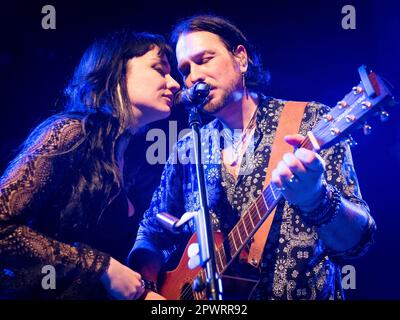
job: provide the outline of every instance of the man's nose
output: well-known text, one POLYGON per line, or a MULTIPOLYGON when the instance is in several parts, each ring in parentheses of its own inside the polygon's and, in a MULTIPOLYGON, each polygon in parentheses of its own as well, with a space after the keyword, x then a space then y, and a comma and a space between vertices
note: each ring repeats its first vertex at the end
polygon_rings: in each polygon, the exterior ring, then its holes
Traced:
POLYGON ((201 69, 197 66, 192 66, 189 76, 187 78, 187 82, 189 82, 185 84, 189 87, 190 87, 195 83, 201 81, 205 81, 205 76, 201 69))

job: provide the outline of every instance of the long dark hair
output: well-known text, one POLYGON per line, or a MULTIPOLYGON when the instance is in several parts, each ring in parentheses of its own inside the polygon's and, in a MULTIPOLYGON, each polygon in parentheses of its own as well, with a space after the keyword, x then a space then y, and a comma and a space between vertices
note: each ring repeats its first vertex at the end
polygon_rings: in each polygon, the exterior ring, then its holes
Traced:
POLYGON ((269 72, 263 69, 261 59, 259 54, 243 33, 232 23, 228 19, 209 14, 193 15, 177 23, 172 30, 170 40, 171 45, 175 48, 180 35, 186 33, 197 31, 206 31, 218 35, 228 50, 233 53, 236 49, 238 45, 242 45, 246 48, 248 55, 248 69, 245 76, 246 85, 249 89, 262 92, 265 92, 267 86, 270 78, 269 72))
POLYGON ((71 196, 61 214, 62 223, 68 233, 76 234, 76 232, 87 228, 99 219, 98 213, 103 211, 105 207, 120 191, 123 185, 121 176, 116 161, 116 147, 118 142, 124 139, 129 140, 132 127, 135 123, 128 97, 126 83, 126 67, 129 59, 140 56, 157 46, 160 50, 159 54, 166 54, 169 60, 173 52, 163 37, 159 35, 122 30, 95 41, 84 53, 70 81, 64 90, 65 100, 65 106, 64 111, 47 119, 33 131, 25 142, 21 154, 15 161, 28 152, 30 148, 57 119, 70 118, 81 119, 83 133, 84 137, 80 143, 62 154, 67 155, 79 147, 79 157, 84 166, 76 168, 77 174, 72 185, 71 196))

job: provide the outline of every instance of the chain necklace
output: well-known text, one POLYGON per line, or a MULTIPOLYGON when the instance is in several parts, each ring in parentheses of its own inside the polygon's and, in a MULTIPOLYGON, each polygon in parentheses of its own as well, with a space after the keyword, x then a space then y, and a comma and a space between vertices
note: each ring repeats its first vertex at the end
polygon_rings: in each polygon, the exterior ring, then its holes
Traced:
POLYGON ((233 161, 230 166, 233 167, 238 165, 241 156, 244 150, 244 146, 247 146, 248 137, 250 137, 253 130, 255 128, 256 120, 257 108, 253 113, 252 117, 243 132, 239 134, 234 132, 236 130, 232 130, 224 126, 223 135, 230 143, 232 147, 233 157, 233 161))

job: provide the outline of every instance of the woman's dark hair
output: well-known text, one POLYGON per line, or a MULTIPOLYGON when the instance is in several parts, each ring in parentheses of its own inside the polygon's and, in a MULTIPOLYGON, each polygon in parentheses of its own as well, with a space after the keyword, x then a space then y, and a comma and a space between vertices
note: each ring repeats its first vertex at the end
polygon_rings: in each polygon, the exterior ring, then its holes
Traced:
POLYGON ((206 31, 218 35, 221 40, 230 52, 234 53, 238 45, 242 45, 246 48, 248 55, 248 69, 245 76, 246 86, 250 89, 257 91, 264 92, 268 84, 270 76, 268 71, 264 71, 260 56, 253 45, 248 40, 242 32, 232 23, 226 19, 215 15, 205 14, 200 15, 196 15, 185 19, 177 23, 172 30, 170 40, 171 45, 175 48, 181 34, 199 31, 206 31))
POLYGON ((118 31, 102 39, 95 41, 85 52, 69 84, 64 91, 64 93, 67 99, 65 109, 68 112, 78 112, 87 114, 99 112, 104 114, 108 114, 115 118, 119 123, 120 131, 125 131, 134 121, 129 103, 126 85, 126 67, 128 60, 134 57, 138 57, 143 55, 156 46, 160 49, 159 54, 166 54, 169 60, 172 55, 172 50, 166 43, 162 36, 148 33, 137 33, 130 31, 118 31))
POLYGON ((130 130, 135 123, 128 97, 126 82, 126 70, 128 59, 141 56, 156 47, 159 48, 159 55, 165 54, 171 60, 172 50, 162 36, 148 33, 136 33, 132 31, 122 30, 95 41, 84 53, 69 83, 64 91, 65 98, 65 106, 64 111, 49 118, 40 125, 33 131, 25 142, 21 154, 11 165, 16 163, 24 154, 29 153, 30 148, 54 123, 57 119, 72 118, 82 119, 82 129, 85 137, 80 143, 61 155, 79 153, 80 162, 85 164, 81 167, 75 163, 77 172, 76 180, 72 185, 72 195, 62 213, 62 220, 73 233, 82 227, 87 228, 90 220, 97 219, 89 215, 103 209, 119 193, 123 185, 121 176, 116 161, 116 151, 117 141, 125 140, 126 144, 131 135, 130 130), (72 153, 76 148, 80 151, 72 153))

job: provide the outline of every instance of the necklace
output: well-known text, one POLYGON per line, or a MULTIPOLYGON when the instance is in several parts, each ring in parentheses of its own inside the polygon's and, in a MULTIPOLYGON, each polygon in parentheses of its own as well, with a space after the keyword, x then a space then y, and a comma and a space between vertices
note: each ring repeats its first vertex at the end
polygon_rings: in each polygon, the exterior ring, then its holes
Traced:
POLYGON ((255 128, 256 120, 257 108, 253 114, 244 131, 237 129, 233 130, 225 126, 222 132, 224 137, 232 148, 232 155, 233 161, 230 166, 233 167, 237 166, 242 155, 244 150, 244 147, 247 146, 248 137, 252 136, 253 129, 255 128))

